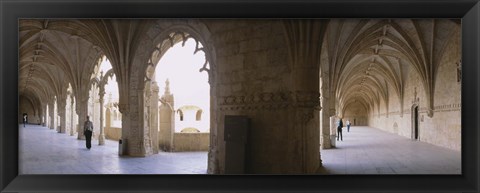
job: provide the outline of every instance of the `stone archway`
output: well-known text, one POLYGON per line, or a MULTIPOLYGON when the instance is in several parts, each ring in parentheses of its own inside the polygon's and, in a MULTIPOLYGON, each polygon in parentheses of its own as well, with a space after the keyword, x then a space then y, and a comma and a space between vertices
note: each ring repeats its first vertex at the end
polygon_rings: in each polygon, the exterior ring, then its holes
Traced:
POLYGON ((206 151, 209 145, 210 125, 209 119, 201 121, 192 121, 194 117, 191 110, 200 109, 207 111, 210 117, 211 88, 211 84, 208 84, 209 74, 202 71, 210 72, 208 57, 192 58, 199 50, 206 54, 202 43, 195 37, 184 31, 172 31, 166 38, 158 44, 153 51, 146 71, 146 75, 144 91, 144 124, 149 134, 153 153, 158 153, 159 147, 164 151, 185 151, 189 150, 198 151, 206 151), (184 133, 191 127, 204 131, 200 134, 195 136, 184 133), (175 56, 174 53, 183 55, 181 57, 175 56), (195 146, 191 141, 196 141, 195 146), (169 51, 171 47, 173 52, 169 51), (159 86, 162 88, 160 92, 159 86))
POLYGON ((179 32, 188 34, 204 46, 200 49, 205 53, 205 57, 208 62, 201 70, 208 72, 208 82, 210 85, 210 143, 208 160, 208 173, 216 173, 218 166, 216 144, 217 132, 215 118, 216 101, 215 70, 215 61, 216 55, 210 39, 211 35, 209 30, 205 24, 196 20, 156 20, 153 24, 147 31, 140 41, 141 47, 137 50, 132 64, 138 64, 138 68, 132 68, 130 74, 129 105, 124 107, 127 116, 131 116, 131 120, 126 123, 132 125, 128 133, 128 154, 133 155, 148 155, 148 153, 154 153, 147 144, 153 139, 151 136, 150 127, 146 125, 146 119, 152 115, 148 113, 153 111, 145 112, 148 108, 144 107, 148 105, 151 107, 157 105, 151 105, 152 101, 161 102, 158 100, 147 100, 148 92, 153 95, 158 85, 152 84, 153 77, 149 75, 148 70, 151 73, 155 71, 154 64, 156 64, 162 55, 170 46, 171 41, 165 48, 160 44, 166 40, 170 41, 169 35, 173 33, 179 32), (153 52, 158 52, 156 57, 152 58, 153 52))

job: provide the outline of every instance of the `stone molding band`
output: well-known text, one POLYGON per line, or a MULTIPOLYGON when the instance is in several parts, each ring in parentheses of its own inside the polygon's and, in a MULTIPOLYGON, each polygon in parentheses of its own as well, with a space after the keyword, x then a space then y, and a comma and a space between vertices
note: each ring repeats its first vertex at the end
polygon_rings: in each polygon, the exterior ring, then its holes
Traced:
POLYGON ((456 111, 460 111, 461 109, 461 104, 448 104, 450 105, 445 105, 435 106, 434 112, 443 112, 456 111))
MULTIPOLYGON (((443 105, 435 106, 435 109, 432 111, 435 112, 446 112, 457 111, 461 111, 461 104, 450 104, 446 105, 443 105)), ((390 112, 388 113, 389 116, 394 115, 400 115, 402 114, 398 111, 394 111, 396 112, 390 112)), ((423 107, 419 109, 419 113, 427 113, 427 108, 423 107)), ((380 115, 378 114, 374 114, 374 116, 386 116, 387 114, 385 113, 381 113, 380 115)), ((411 114, 411 112, 409 111, 404 111, 403 115, 404 114, 411 114)))
POLYGON ((274 110, 285 109, 289 107, 312 108, 319 110, 320 108, 320 93, 316 92, 303 92, 300 91, 296 92, 265 92, 250 94, 251 95, 231 96, 219 97, 220 105, 219 109, 223 111, 226 110, 274 110))

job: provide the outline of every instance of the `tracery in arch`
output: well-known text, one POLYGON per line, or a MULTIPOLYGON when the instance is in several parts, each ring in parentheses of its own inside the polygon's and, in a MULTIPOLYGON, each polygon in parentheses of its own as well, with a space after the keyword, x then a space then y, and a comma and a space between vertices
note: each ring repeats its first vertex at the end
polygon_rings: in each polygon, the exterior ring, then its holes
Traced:
MULTIPOLYGON (((98 135, 100 133, 100 124, 104 128, 110 127, 121 128, 121 119, 114 119, 114 117, 106 117, 114 114, 110 112, 105 112, 115 110, 114 104, 118 103, 119 99, 119 90, 117 80, 111 64, 107 57, 104 55, 99 57, 93 73, 92 73, 90 81, 90 92, 88 114, 94 125, 94 128, 98 135)), ((94 137, 99 137, 95 133, 94 131, 94 137)), ((105 138, 109 138, 108 134, 105 138)))
MULTIPOLYGON (((158 91, 159 105, 165 105, 177 112, 182 108, 182 113, 175 113, 175 132, 179 132, 183 129, 189 127, 196 128, 202 132, 209 132, 210 128, 210 93, 209 76, 211 71, 204 47, 200 41, 188 33, 179 31, 175 31, 167 35, 153 50, 146 72, 146 76, 145 80, 147 93, 152 87, 158 87, 158 91), (196 121, 196 114, 198 110, 205 112, 204 116, 198 121, 196 121), (198 109, 189 113, 188 107, 196 106, 198 109), (171 100, 167 99, 172 95, 171 100), (194 122, 189 122, 190 118, 194 122)), ((145 93, 145 101, 148 101, 152 94, 145 93)))

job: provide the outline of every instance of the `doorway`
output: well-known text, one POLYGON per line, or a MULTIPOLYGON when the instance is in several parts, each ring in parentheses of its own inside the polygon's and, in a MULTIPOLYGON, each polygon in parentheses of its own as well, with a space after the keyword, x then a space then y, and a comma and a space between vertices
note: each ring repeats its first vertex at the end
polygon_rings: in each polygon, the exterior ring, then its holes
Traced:
POLYGON ((413 111, 413 138, 414 140, 418 140, 419 138, 419 125, 418 118, 419 120, 418 111, 419 110, 418 106, 414 106, 413 111))

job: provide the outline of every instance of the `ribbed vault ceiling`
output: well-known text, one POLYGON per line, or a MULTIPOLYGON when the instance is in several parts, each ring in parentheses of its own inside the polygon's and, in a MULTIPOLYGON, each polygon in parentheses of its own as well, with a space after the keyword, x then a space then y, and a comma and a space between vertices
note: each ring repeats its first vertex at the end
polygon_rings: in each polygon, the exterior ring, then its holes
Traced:
POLYGON ((367 110, 371 110, 374 104, 387 103, 389 98, 393 96, 403 99, 406 74, 405 68, 414 68, 421 78, 426 94, 428 102, 433 104, 433 96, 436 74, 441 56, 450 39, 455 38, 454 34, 459 33, 460 25, 454 20, 444 20, 427 19, 421 20, 399 19, 383 19, 375 20, 371 19, 357 20, 347 19, 349 20, 332 20, 329 25, 325 41, 329 57, 331 86, 338 101, 337 106, 342 112, 351 103, 356 101, 361 103, 367 110), (389 93, 389 88, 394 91, 393 93, 389 93))
MULTIPOLYGON (((371 110, 374 104, 387 103, 389 98, 394 95, 402 100, 404 91, 406 68, 414 68, 421 78, 429 103, 433 104, 433 91, 440 58, 449 41, 455 34, 459 34, 460 22, 456 20, 443 20, 425 19, 420 20, 400 19, 334 19, 329 22, 324 41, 328 53, 329 77, 332 94, 337 100, 337 108, 342 110, 352 102, 360 102, 367 110, 371 110), (395 92, 389 94, 390 87, 395 92)), ((123 78, 127 78, 130 67, 131 54, 138 46, 140 38, 151 25, 153 21, 117 20, 21 20, 19 24, 20 28, 19 53, 20 57, 19 70, 19 94, 39 103, 55 97, 65 97, 70 82, 73 93, 86 91, 81 82, 88 82, 100 56, 105 54, 112 64, 118 82, 128 85, 123 78)), ((126 92, 125 89, 120 88, 120 92, 126 92)))

